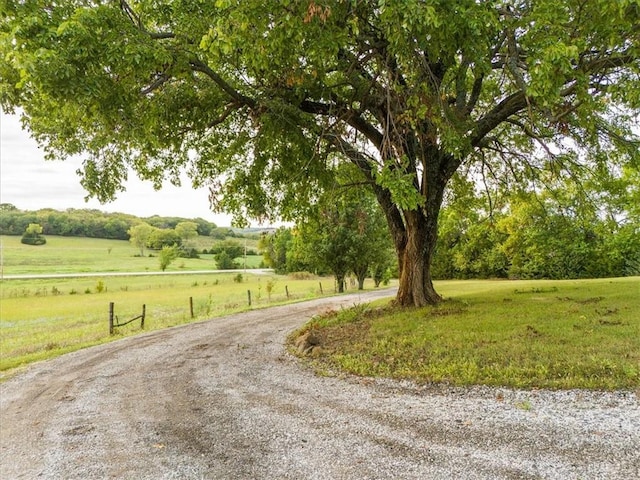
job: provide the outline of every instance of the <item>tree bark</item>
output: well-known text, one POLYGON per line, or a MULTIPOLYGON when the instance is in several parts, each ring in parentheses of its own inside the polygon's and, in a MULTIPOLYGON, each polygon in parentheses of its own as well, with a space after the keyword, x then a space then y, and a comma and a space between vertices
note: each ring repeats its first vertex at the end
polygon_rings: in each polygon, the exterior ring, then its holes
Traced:
MULTIPOLYGON (((438 236, 438 219, 447 184, 459 164, 457 160, 436 150, 431 152, 433 161, 426 164, 422 194, 426 197, 424 204, 414 210, 402 211, 402 223, 398 222, 392 210, 386 211, 387 221, 393 237, 399 264, 399 288, 395 302, 400 306, 420 306, 434 305, 442 301, 442 297, 434 289, 431 274, 431 266, 438 236)), ((385 209, 384 202, 379 203, 385 209)))
POLYGON ((417 306, 434 305, 443 299, 434 289, 431 276, 431 263, 437 240, 437 218, 425 215, 420 211, 406 212, 407 223, 405 232, 406 242, 400 245, 396 245, 399 263, 399 286, 396 301, 400 306, 417 306))

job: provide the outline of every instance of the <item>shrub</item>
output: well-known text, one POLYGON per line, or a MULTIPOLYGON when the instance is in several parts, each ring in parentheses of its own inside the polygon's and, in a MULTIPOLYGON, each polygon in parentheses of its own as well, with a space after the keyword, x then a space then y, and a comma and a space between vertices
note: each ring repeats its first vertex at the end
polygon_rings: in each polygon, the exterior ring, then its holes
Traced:
POLYGON ((234 260, 226 251, 222 251, 214 255, 214 258, 216 262, 218 269, 223 270, 229 270, 238 268, 238 264, 234 260))
POLYGON ((42 226, 35 223, 31 223, 26 229, 21 239, 21 243, 29 245, 42 245, 46 244, 46 240, 44 236, 41 235, 43 230, 42 226))

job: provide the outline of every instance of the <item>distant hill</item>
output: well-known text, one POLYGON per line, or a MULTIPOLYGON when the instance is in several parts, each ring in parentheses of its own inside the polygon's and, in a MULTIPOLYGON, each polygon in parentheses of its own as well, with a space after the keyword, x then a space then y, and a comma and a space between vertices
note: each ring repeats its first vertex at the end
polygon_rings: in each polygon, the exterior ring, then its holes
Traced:
MULTIPOLYGON (((13 205, 4 203, 0 205, 0 235, 22 235, 30 224, 35 223, 43 226, 43 235, 53 235, 128 240, 129 236, 127 232, 134 225, 145 222, 155 227, 165 229, 173 229, 178 223, 187 221, 197 223, 198 235, 209 236, 221 228, 214 223, 200 218, 165 217, 157 215, 151 217, 143 218, 128 214, 104 212, 96 209, 69 209, 62 211, 53 209, 21 210, 13 205)), ((229 228, 222 228, 223 232, 228 232, 229 228)))

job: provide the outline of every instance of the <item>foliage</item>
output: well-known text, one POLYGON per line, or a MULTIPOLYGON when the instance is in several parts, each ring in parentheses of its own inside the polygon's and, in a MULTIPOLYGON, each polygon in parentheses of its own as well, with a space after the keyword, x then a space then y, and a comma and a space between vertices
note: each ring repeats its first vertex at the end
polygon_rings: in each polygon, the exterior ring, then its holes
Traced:
POLYGON ((343 291, 345 277, 350 271, 356 275, 360 290, 371 269, 384 268, 388 265, 389 251, 393 248, 389 243, 389 234, 383 217, 375 200, 371 194, 351 187, 362 179, 356 170, 342 167, 335 178, 339 181, 318 200, 316 213, 298 227, 299 240, 295 247, 303 253, 297 255, 304 257, 318 272, 329 271, 335 275, 339 293, 343 291))
POLYGON ((330 272, 335 276, 339 292, 344 291, 344 281, 347 273, 354 273, 358 279, 359 289, 363 287, 364 280, 369 274, 381 276, 389 266, 391 246, 388 241, 389 237, 384 220, 375 201, 369 193, 353 188, 353 183, 362 180, 357 171, 342 166, 336 177, 337 183, 320 197, 306 221, 299 223, 294 229, 282 227, 271 234, 262 236, 259 245, 267 264, 279 273, 307 270, 322 273, 330 272))
POLYGON ((218 254, 213 255, 218 269, 223 270, 228 270, 240 268, 240 265, 236 262, 235 262, 233 257, 225 250, 221 250, 218 254))
POLYGON ((497 209, 490 214, 485 211, 482 201, 472 191, 451 200, 443 210, 433 272, 435 278, 589 278, 637 275, 636 263, 640 246, 640 221, 627 213, 627 208, 617 209, 618 200, 609 195, 594 202, 574 200, 578 194, 565 184, 559 184, 555 190, 549 188, 534 194, 522 193, 493 198, 497 209))
MULTIPOLYGON (((213 223, 200 218, 190 219, 179 217, 167 217, 156 215, 143 219, 151 225, 157 228, 164 229, 175 229, 181 223, 186 222, 190 224, 196 224, 197 234, 203 236, 209 236, 214 229, 219 228, 213 223)), ((191 230, 193 226, 188 226, 189 230, 191 230)))
POLYGON ((214 253, 214 257, 218 269, 223 269, 223 270, 240 268, 240 265, 235 260, 243 255, 244 251, 244 247, 238 242, 234 240, 224 240, 216 245, 211 251, 214 253))
POLYGON ((298 268, 292 268, 289 264, 290 255, 288 255, 293 247, 294 236, 291 228, 281 227, 274 232, 269 234, 265 233, 260 237, 258 247, 264 258, 265 262, 268 267, 273 268, 276 273, 281 274, 298 270, 298 268))
POLYGON ((166 247, 171 247, 175 246, 178 247, 182 245, 182 240, 180 236, 174 230, 170 229, 164 229, 154 228, 151 233, 148 240, 147 246, 152 249, 156 250, 160 250, 166 247))
POLYGON ((309 201, 330 182, 334 165, 347 160, 360 169, 384 212, 400 264, 399 304, 422 305, 441 300, 431 283, 431 264, 436 244, 439 210, 454 173, 528 191, 552 177, 603 180, 604 173, 638 167, 637 134, 632 133, 640 102, 638 50, 640 10, 637 0, 498 2, 466 0, 457 2, 389 1, 350 2, 338 0, 294 2, 243 0, 190 3, 160 2, 59 3, 6 1, 0 30, 0 103, 6 111, 22 106, 25 122, 53 159, 85 152, 83 184, 90 194, 107 201, 121 191, 129 167, 159 187, 166 178, 178 184, 180 171, 188 171, 195 185, 210 184, 213 208, 235 212, 237 221, 282 217, 288 221, 308 212, 309 201))
POLYGON ((51 209, 43 209, 35 211, 24 211, 14 208, 0 210, 0 233, 7 235, 20 235, 30 223, 37 223, 42 225, 44 235, 83 236, 93 238, 128 239, 127 230, 140 221, 135 216, 118 213, 107 213, 96 210, 86 209, 69 209, 62 211, 51 209))
POLYGON ((198 235, 198 224, 194 222, 181 222, 176 225, 174 229, 176 233, 181 239, 183 245, 187 247, 191 245, 191 240, 195 239, 198 235))
POLYGON ((29 245, 42 245, 46 244, 46 238, 42 234, 43 229, 41 225, 32 223, 26 229, 21 239, 21 243, 29 245))
POLYGON ((130 228, 127 232, 129 236, 129 240, 132 244, 138 248, 141 256, 145 256, 145 249, 149 244, 151 236, 154 231, 154 227, 144 222, 136 225, 130 228))
POLYGON ((237 240, 228 239, 218 243, 211 249, 211 253, 216 254, 220 253, 225 252, 228 257, 232 260, 241 257, 244 253, 244 247, 237 240))
POLYGON ((159 253, 159 262, 160 270, 164 272, 167 268, 179 255, 177 246, 174 245, 170 246, 164 245, 159 253))
POLYGON ((132 215, 120 213, 109 213, 94 209, 69 209, 62 211, 51 209, 42 209, 34 211, 22 210, 10 204, 0 204, 0 232, 4 235, 21 235, 30 223, 37 223, 42 225, 44 235, 51 235, 72 236, 126 240, 130 237, 129 230, 136 225, 142 222, 158 228, 173 228, 181 222, 197 223, 198 235, 208 235, 216 225, 203 219, 194 219, 190 220, 174 217, 164 217, 154 216, 147 219, 142 219, 132 215))

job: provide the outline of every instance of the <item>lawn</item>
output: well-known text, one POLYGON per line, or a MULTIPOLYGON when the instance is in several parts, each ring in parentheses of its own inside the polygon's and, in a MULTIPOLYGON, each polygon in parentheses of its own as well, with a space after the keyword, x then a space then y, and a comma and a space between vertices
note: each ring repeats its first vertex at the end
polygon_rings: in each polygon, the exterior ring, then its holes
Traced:
POLYGON ((321 344, 312 361, 320 372, 342 371, 357 375, 409 379, 423 383, 446 383, 456 385, 480 384, 532 388, 640 389, 640 277, 631 278, 569 281, 459 281, 437 282, 436 287, 448 300, 435 307, 395 310, 385 307, 361 306, 315 319, 290 338, 292 342, 302 333, 311 330, 321 344))

